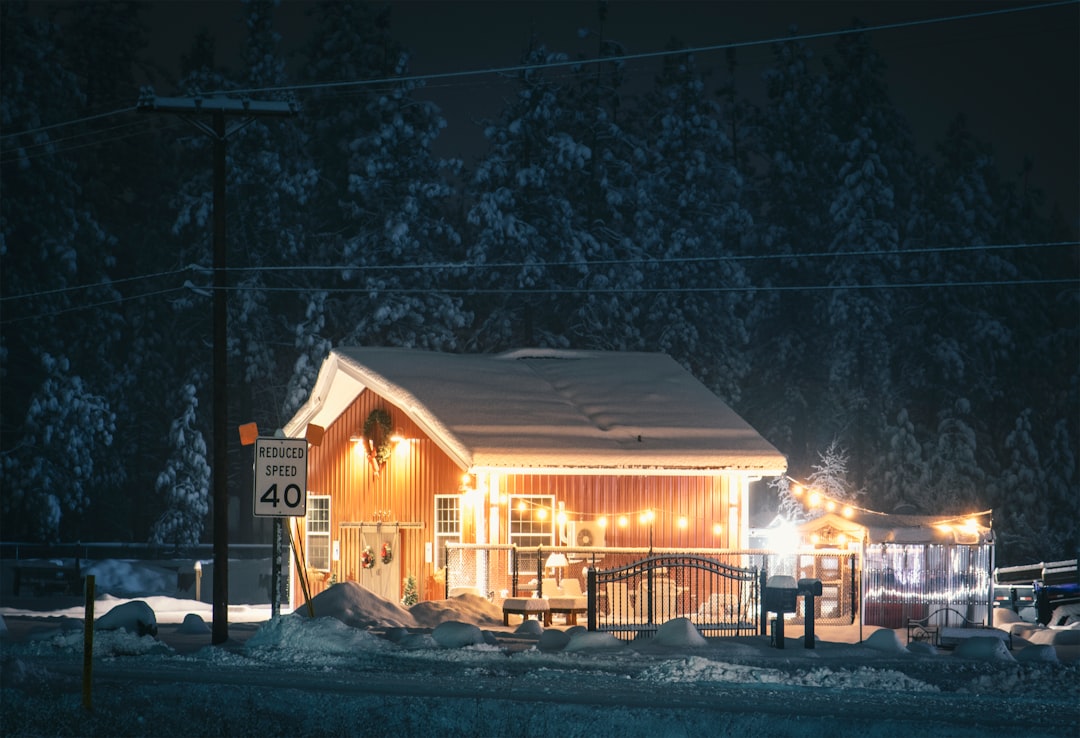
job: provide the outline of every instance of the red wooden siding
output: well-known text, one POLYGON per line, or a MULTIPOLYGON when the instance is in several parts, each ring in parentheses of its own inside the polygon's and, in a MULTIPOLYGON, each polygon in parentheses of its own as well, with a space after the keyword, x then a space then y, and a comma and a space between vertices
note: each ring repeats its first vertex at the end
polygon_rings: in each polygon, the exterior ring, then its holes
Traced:
MULTIPOLYGON (((731 500, 731 480, 727 477, 571 476, 512 475, 500 481, 500 491, 508 495, 555 495, 556 504, 563 503, 568 520, 592 520, 603 516, 607 518, 606 545, 616 547, 637 547, 649 545, 649 528, 640 522, 640 515, 650 509, 653 513, 653 545, 657 547, 720 548, 734 547, 737 543, 731 536, 728 511, 731 500), (619 516, 627 516, 627 527, 618 526, 619 516), (679 528, 679 517, 686 517, 686 528, 679 528), (719 535, 715 531, 715 525, 720 525, 719 535)), ((509 517, 502 513, 501 520, 506 521, 509 517)), ((501 534, 506 536, 505 521, 501 534)))

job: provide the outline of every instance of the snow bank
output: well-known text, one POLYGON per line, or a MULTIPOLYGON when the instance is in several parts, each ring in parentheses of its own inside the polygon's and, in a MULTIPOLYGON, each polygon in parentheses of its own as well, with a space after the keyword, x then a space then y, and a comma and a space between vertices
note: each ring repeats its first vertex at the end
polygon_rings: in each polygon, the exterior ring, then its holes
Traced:
MULTIPOLYGON (((366 628, 396 626, 401 627, 417 627, 418 623, 409 610, 382 598, 354 582, 337 583, 309 601, 315 617, 329 616, 355 628, 366 628)), ((307 604, 296 609, 297 614, 305 617, 310 613, 307 604)))
POLYGON ((294 614, 272 619, 257 630, 246 643, 246 649, 250 655, 266 657, 270 653, 289 654, 289 661, 298 662, 317 660, 326 655, 353 655, 359 652, 384 650, 393 647, 390 642, 368 631, 347 625, 341 618, 335 616, 319 617, 312 619, 294 614))
POLYGON ((1014 658, 1008 649, 1004 641, 996 637, 979 636, 964 639, 957 645, 953 653, 954 657, 982 661, 1014 661, 1014 658))
POLYGON ((140 636, 145 635, 156 636, 158 631, 155 611, 146 602, 139 600, 135 600, 116 605, 95 621, 95 630, 125 630, 140 636))

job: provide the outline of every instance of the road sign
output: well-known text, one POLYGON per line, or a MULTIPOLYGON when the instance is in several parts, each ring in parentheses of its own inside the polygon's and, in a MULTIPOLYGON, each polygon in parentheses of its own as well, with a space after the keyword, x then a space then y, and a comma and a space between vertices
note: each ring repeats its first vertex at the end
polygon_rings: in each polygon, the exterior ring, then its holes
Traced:
POLYGON ((254 515, 271 517, 304 516, 306 512, 307 457, 308 443, 306 439, 277 438, 256 438, 255 445, 254 492, 253 499, 254 515))

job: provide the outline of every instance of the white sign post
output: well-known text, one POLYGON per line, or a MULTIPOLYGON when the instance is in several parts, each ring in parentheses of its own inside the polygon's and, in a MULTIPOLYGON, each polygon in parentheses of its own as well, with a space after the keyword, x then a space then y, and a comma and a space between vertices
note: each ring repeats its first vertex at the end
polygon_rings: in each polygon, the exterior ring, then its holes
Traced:
POLYGON ((306 516, 307 479, 307 459, 308 443, 306 439, 260 437, 255 440, 255 455, 253 509, 254 516, 275 517, 306 516))
POLYGON ((270 597, 272 617, 278 617, 282 593, 281 570, 282 517, 298 517, 306 515, 307 469, 308 440, 302 439, 259 437, 255 442, 253 512, 255 516, 274 517, 273 554, 270 597))

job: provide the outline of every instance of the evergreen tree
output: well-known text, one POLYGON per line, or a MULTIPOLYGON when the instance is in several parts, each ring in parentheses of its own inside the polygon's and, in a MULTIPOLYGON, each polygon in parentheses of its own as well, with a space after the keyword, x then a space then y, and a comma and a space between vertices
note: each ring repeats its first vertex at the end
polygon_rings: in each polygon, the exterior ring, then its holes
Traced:
POLYGON ((721 107, 709 97, 704 76, 693 56, 676 52, 664 58, 663 67, 654 87, 634 109, 632 118, 638 145, 634 169, 635 187, 627 188, 634 212, 626 227, 629 239, 637 245, 642 255, 643 282, 657 291, 643 293, 638 299, 643 347, 661 350, 684 362, 697 377, 731 402, 739 399, 742 382, 749 370, 747 357, 748 327, 754 300, 748 289, 749 279, 738 257, 752 249, 754 221, 745 203, 747 185, 723 123, 721 107))
POLYGON ((200 430, 196 409, 198 405, 198 388, 193 384, 186 384, 181 391, 184 403, 179 416, 173 420, 169 438, 174 447, 173 454, 158 478, 155 485, 158 495, 165 501, 166 510, 152 526, 150 540, 158 544, 168 544, 177 549, 200 543, 209 510, 211 469, 207 461, 207 446, 200 430))
POLYGON ((321 273, 297 278, 306 287, 293 327, 301 357, 292 367, 286 410, 293 408, 305 397, 323 358, 334 344, 397 345, 447 350, 458 348, 459 334, 472 320, 459 298, 451 296, 456 270, 450 265, 461 257, 462 239, 451 218, 457 203, 452 183, 460 170, 460 162, 436 158, 432 148, 445 122, 434 105, 414 98, 419 83, 396 78, 408 76, 408 53, 390 37, 389 10, 373 13, 367 5, 323 3, 316 10, 318 28, 305 52, 308 83, 348 80, 355 85, 318 88, 304 107, 314 132, 312 153, 321 163, 311 209, 313 222, 306 262, 327 267, 321 273))

